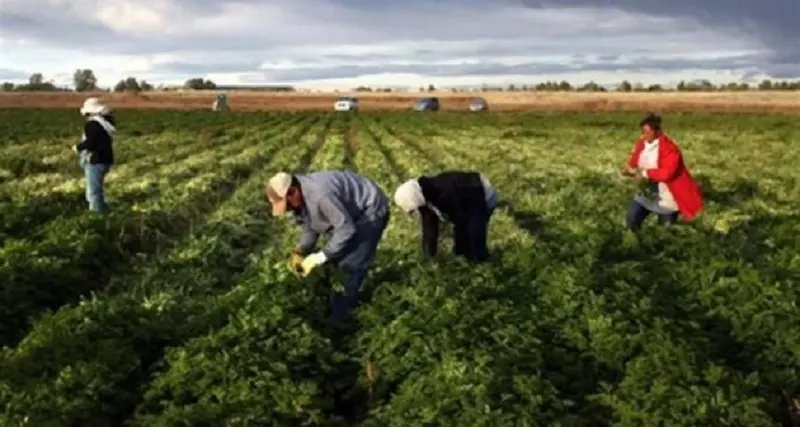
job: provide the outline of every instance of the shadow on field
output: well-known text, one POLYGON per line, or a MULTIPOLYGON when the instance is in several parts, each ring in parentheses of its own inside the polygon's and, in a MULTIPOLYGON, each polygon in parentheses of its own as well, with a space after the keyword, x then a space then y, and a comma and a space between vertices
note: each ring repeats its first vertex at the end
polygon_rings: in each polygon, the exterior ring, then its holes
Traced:
POLYGON ((761 186, 758 181, 741 179, 738 179, 731 183, 716 184, 710 177, 701 174, 695 177, 700 187, 705 200, 724 207, 733 207, 758 199, 770 203, 785 203, 780 201, 770 192, 761 186))
MULTIPOLYGON (((785 396, 800 394, 800 361, 791 357, 798 316, 789 308, 799 295, 791 283, 798 273, 790 268, 800 245, 796 237, 800 215, 778 216, 760 212, 733 226, 724 234, 698 223, 689 228, 649 226, 647 233, 633 233, 611 227, 598 230, 591 236, 574 234, 530 211, 517 211, 503 204, 522 229, 537 236, 541 246, 535 255, 519 251, 505 255, 500 263, 471 268, 445 254, 432 263, 399 263, 414 257, 416 250, 380 250, 377 269, 366 280, 358 320, 339 327, 328 322, 328 299, 335 275, 317 283, 315 305, 303 308, 303 316, 315 330, 332 341, 337 357, 321 382, 324 394, 334 400, 333 414, 345 425, 354 425, 369 415, 370 389, 383 409, 372 417, 410 407, 429 410, 427 389, 443 382, 438 376, 445 356, 480 369, 460 377, 452 403, 442 403, 442 410, 457 411, 474 402, 484 401, 507 413, 547 406, 549 411, 540 413, 542 425, 571 420, 571 425, 606 426, 614 422, 620 408, 648 411, 644 406, 658 397, 648 384, 663 383, 676 392, 696 386, 703 394, 728 385, 742 398, 765 398, 764 411, 783 425, 792 426, 785 396), (735 377, 721 384, 708 385, 700 372, 716 364, 735 377), (378 375, 371 389, 365 386, 363 357, 369 355, 378 375), (733 382, 754 372, 760 384, 752 387, 733 382), (619 405, 614 407, 590 397, 599 394, 614 397, 619 405), (414 288, 407 293, 381 292, 387 287, 414 288), (668 363, 677 359, 683 364, 681 373, 668 363), (631 391, 643 395, 641 401, 630 395, 631 391)), ((666 399, 663 407, 671 411, 676 403, 666 399)))
POLYGON ((518 227, 537 241, 536 248, 495 249, 500 258, 505 258, 503 252, 507 252, 510 257, 515 258, 519 256, 515 253, 520 250, 525 251, 533 250, 544 251, 541 255, 549 258, 551 262, 563 263, 570 265, 580 253, 575 250, 587 244, 587 236, 574 233, 557 222, 548 222, 543 216, 536 212, 527 210, 518 210, 512 206, 507 206, 507 213, 518 227))
POLYGON ((0 309, 8 314, 9 321, 0 323, 0 345, 14 345, 24 336, 36 315, 77 301, 90 292, 107 290, 111 277, 128 272, 132 261, 143 255, 149 256, 171 247, 178 242, 181 235, 190 231, 208 215, 229 199, 239 184, 250 177, 254 170, 249 165, 234 168, 204 189, 189 196, 166 211, 132 212, 113 208, 108 214, 100 215, 88 212, 55 224, 39 247, 37 255, 49 262, 37 262, 38 258, 31 258, 22 249, 6 251, 7 268, 0 270, 0 280, 3 284, 3 296, 0 300, 0 309))
POLYGON ((734 206, 759 197, 759 187, 757 182, 744 180, 739 179, 730 185, 726 185, 727 189, 723 190, 713 183, 712 179, 708 175, 696 175, 695 178, 705 199, 723 206, 734 206))
MULTIPOLYGON (((354 316, 341 323, 331 320, 330 301, 335 285, 342 285, 346 277, 343 271, 333 266, 325 268, 325 273, 317 277, 310 284, 314 291, 313 304, 302 308, 296 313, 302 318, 316 331, 331 342, 332 349, 335 354, 331 356, 331 365, 320 382, 325 400, 331 398, 333 406, 330 415, 333 422, 325 425, 340 425, 344 426, 355 425, 366 417, 370 409, 370 392, 365 383, 365 367, 362 362, 355 340, 360 327, 354 311, 354 316)), ((407 270, 390 261, 379 269, 373 268, 364 283, 359 298, 358 311, 369 307, 376 289, 380 286, 390 286, 394 283, 400 283, 407 270)), ((399 260, 404 255, 399 252, 383 250, 379 257, 384 260, 399 260)))
MULTIPOLYGON (((385 411, 396 414, 411 406, 423 412, 437 407, 446 412, 466 410, 475 402, 487 403, 499 412, 516 413, 528 420, 523 413, 543 404, 550 408, 540 421, 544 424, 555 424, 558 418, 577 413, 588 423, 572 425, 601 426, 602 422, 587 422, 602 416, 602 410, 589 405, 579 409, 571 408, 560 414, 562 398, 581 403, 579 397, 594 393, 596 383, 589 360, 579 348, 565 339, 563 326, 544 297, 550 287, 540 275, 546 260, 527 258, 530 262, 487 264, 474 267, 448 256, 434 263, 419 265, 407 270, 386 272, 392 281, 383 285, 415 288, 412 293, 377 292, 372 304, 366 307, 361 320, 366 322, 359 332, 363 350, 372 355, 375 369, 380 373, 374 385, 375 396, 385 411), (440 377, 443 360, 452 358, 476 370, 458 377, 458 388, 452 383, 453 400, 447 403, 425 401, 437 393, 426 389, 449 381, 440 377), (368 349, 374 339, 381 343, 377 348, 368 349), (531 403, 538 398, 544 400, 537 404, 531 403), (390 338, 386 336, 388 331, 395 331, 390 338), (549 391, 553 385, 559 392, 549 391)), ((408 415, 410 420, 418 420, 417 415, 408 415)))
MULTIPOLYGON (((792 352, 786 343, 793 341, 800 315, 791 303, 783 304, 778 301, 796 301, 799 295, 791 286, 783 287, 778 284, 796 283, 800 273, 791 267, 792 254, 800 253, 800 240, 796 239, 800 215, 774 215, 763 212, 735 225, 726 233, 697 225, 691 235, 668 228, 653 228, 650 233, 636 235, 610 231, 598 251, 596 261, 590 268, 588 286, 594 297, 601 301, 602 311, 613 317, 621 348, 627 349, 616 355, 617 365, 604 364, 602 370, 623 374, 625 364, 645 353, 663 353, 677 345, 691 354, 697 367, 721 362, 729 369, 743 376, 755 373, 759 375, 758 391, 739 390, 755 398, 765 398, 767 406, 766 411, 780 425, 791 426, 793 414, 785 397, 800 394, 800 385, 794 380, 800 372, 800 361, 787 355, 792 352), (773 320, 767 323, 758 320, 766 316, 773 320)), ((655 367, 647 374, 653 378, 669 377, 668 369, 655 367)))
POLYGON ((46 173, 54 173, 59 172, 60 168, 58 164, 49 164, 45 163, 40 159, 25 157, 8 156, 0 159, 0 169, 4 169, 12 174, 14 178, 20 178, 31 175, 46 173))
POLYGON ((793 266, 792 257, 800 252, 800 240, 797 236, 800 231, 800 214, 786 215, 775 215, 764 212, 754 215, 742 222, 733 224, 727 234, 721 234, 709 228, 703 230, 706 234, 716 239, 716 244, 727 259, 743 261, 750 264, 759 271, 761 282, 771 282, 789 280, 796 282, 800 281, 800 270, 793 266))
MULTIPOLYGON (((55 192, 39 197, 32 198, 23 205, 19 206, 9 206, 13 211, 3 215, 0 221, 0 235, 4 234, 11 237, 31 239, 36 240, 44 236, 40 234, 46 230, 45 226, 53 221, 64 218, 72 218, 82 214, 88 210, 88 204, 85 199, 84 191, 77 192, 61 193, 55 192)), ((146 189, 108 197, 107 202, 111 210, 124 209, 128 206, 145 201, 153 197, 157 192, 146 189)))
POLYGON ((539 214, 533 211, 519 210, 507 201, 502 201, 498 204, 498 208, 506 208, 508 215, 512 217, 513 220, 518 227, 524 230, 533 237, 541 237, 546 231, 544 218, 539 214))

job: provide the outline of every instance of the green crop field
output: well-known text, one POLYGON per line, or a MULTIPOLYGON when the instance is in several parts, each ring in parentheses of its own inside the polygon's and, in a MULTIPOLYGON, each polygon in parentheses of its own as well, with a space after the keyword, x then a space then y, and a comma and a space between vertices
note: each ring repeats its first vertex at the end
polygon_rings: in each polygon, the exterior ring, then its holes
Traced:
POLYGON ((107 180, 108 215, 86 213, 82 174, 70 145, 78 142, 82 123, 77 111, 0 110, 0 425, 41 427, 184 426, 563 426, 772 426, 797 424, 800 405, 800 131, 795 118, 764 115, 672 114, 664 124, 680 146, 705 195, 706 211, 696 222, 665 228, 650 221, 637 235, 623 230, 625 211, 636 186, 616 177, 638 134, 638 114, 361 114, 120 111, 115 164, 107 180), (290 220, 270 218, 263 191, 267 178, 279 170, 304 171, 350 168, 377 181, 390 196, 402 180, 451 168, 480 169, 499 189, 503 200, 490 225, 490 247, 498 259, 476 268, 450 256, 448 240, 436 260, 422 260, 419 223, 394 209, 354 323, 342 329, 327 323, 328 297, 339 281, 335 269, 305 280, 290 273, 285 263, 299 231, 290 220))

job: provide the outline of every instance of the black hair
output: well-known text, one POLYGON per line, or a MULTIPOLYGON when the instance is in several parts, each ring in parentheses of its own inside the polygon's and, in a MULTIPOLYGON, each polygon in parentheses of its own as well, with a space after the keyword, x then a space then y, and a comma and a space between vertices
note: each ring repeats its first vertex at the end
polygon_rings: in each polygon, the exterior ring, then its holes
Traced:
POLYGON ((662 118, 656 114, 651 112, 647 114, 645 118, 640 122, 640 127, 647 125, 654 131, 660 131, 661 129, 662 118))
POLYGON ((300 184, 298 178, 297 180, 296 176, 292 175, 291 183, 290 188, 300 188, 300 184))

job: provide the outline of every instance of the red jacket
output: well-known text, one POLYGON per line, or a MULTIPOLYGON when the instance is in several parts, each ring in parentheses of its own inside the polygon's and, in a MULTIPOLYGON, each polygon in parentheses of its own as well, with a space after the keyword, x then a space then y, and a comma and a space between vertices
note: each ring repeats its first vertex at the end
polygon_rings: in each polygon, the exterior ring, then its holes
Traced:
MULTIPOLYGON (((672 195, 684 220, 689 221, 696 217, 703 210, 703 201, 702 194, 700 189, 684 164, 680 150, 676 144, 667 136, 663 134, 659 137, 658 169, 649 169, 646 174, 650 180, 665 183, 672 195)), ((635 169, 638 165, 638 158, 645 145, 645 140, 641 139, 636 142, 631 156, 628 161, 628 166, 635 169)))

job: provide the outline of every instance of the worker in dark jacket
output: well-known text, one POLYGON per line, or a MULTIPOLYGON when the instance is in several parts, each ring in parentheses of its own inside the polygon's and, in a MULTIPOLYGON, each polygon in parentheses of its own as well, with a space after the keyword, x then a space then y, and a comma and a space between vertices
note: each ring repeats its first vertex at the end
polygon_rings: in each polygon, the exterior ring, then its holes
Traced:
POLYGON ((408 214, 418 212, 421 218, 423 251, 426 256, 434 256, 437 251, 440 220, 452 221, 454 228, 454 254, 477 262, 487 260, 490 256, 487 246, 488 225, 492 214, 498 203, 498 193, 485 176, 477 172, 457 171, 447 171, 431 177, 424 176, 403 183, 395 192, 394 199, 397 205, 408 214))
POLYGON ((291 267, 306 276, 318 266, 331 261, 348 273, 344 296, 336 293, 332 301, 332 314, 335 319, 342 320, 357 306, 359 289, 374 261, 377 247, 389 220, 389 203, 387 197, 376 183, 351 171, 324 171, 306 174, 296 174, 280 173, 271 178, 266 189, 267 197, 272 206, 272 214, 277 217, 290 212, 302 229, 300 240, 292 255, 291 267), (321 250, 314 252, 320 234, 328 234, 328 240, 321 250))
POLYGON ((86 179, 86 199, 89 205, 89 209, 93 211, 104 211, 108 209, 104 196, 104 179, 114 162, 113 147, 113 137, 116 132, 116 123, 111 111, 96 98, 87 98, 79 111, 86 119, 82 141, 73 147, 73 151, 79 153, 80 163, 84 171, 86 179))

